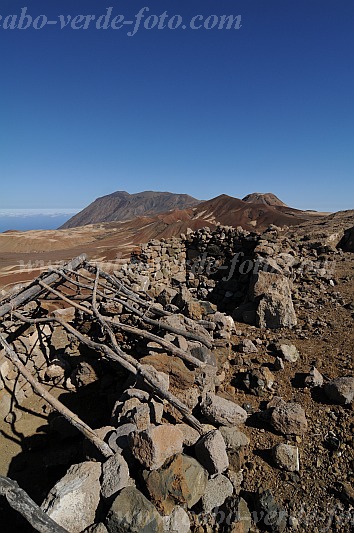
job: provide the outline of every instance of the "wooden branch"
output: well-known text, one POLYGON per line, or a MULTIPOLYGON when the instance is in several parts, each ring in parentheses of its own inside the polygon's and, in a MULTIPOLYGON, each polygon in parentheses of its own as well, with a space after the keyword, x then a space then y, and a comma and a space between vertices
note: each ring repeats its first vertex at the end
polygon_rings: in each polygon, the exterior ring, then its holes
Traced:
POLYGON ((0 476, 0 495, 5 497, 12 508, 20 513, 31 525, 35 530, 41 533, 68 533, 68 531, 51 519, 29 496, 24 490, 20 488, 17 482, 6 477, 0 476))
MULTIPOLYGON (((143 338, 146 338, 159 344, 171 353, 192 364, 197 367, 205 367, 205 363, 199 360, 190 354, 180 349, 171 343, 160 337, 144 330, 131 326, 126 325, 120 322, 116 322, 114 319, 110 319, 106 317, 105 321, 123 331, 137 335, 143 338)), ((42 286, 60 298, 67 303, 76 308, 91 316, 96 315, 93 311, 88 308, 81 306, 75 302, 61 294, 60 292, 48 286, 44 283, 40 282, 42 286)), ((94 286, 95 300, 97 299, 97 293, 103 297, 104 295, 98 289, 97 279, 94 286)))
POLYGON ((48 392, 44 386, 37 381, 24 365, 19 357, 16 353, 10 346, 5 338, 0 334, 0 343, 3 347, 5 351, 5 355, 16 367, 23 376, 31 385, 36 393, 46 401, 57 411, 65 417, 68 422, 78 429, 82 434, 96 446, 103 455, 103 456, 108 458, 114 454, 108 444, 98 437, 96 433, 78 417, 58 400, 48 392))
MULTIPOLYGON (((34 300, 43 292, 43 288, 39 282, 42 281, 49 286, 50 285, 60 280, 60 276, 56 273, 52 273, 43 277, 44 278, 39 277, 35 280, 31 286, 21 291, 14 296, 5 304, 0 307, 0 317, 2 317, 16 309, 20 306, 25 304, 32 300, 34 300)), ((84 264, 87 258, 86 254, 82 254, 68 263, 68 267, 73 270, 75 270, 84 264)))
POLYGON ((124 368, 134 375, 140 374, 155 392, 158 397, 165 399, 181 413, 189 424, 197 430, 201 434, 203 434, 203 427, 195 417, 191 413, 190 409, 171 393, 160 388, 160 384, 151 374, 147 372, 141 364, 120 349, 118 354, 106 345, 97 343, 88 338, 79 332, 73 327, 61 319, 56 317, 48 318, 31 319, 23 316, 19 313, 15 311, 14 316, 25 323, 34 324, 56 322, 60 324, 69 332, 90 348, 96 351, 104 353, 108 359, 117 362, 124 368))

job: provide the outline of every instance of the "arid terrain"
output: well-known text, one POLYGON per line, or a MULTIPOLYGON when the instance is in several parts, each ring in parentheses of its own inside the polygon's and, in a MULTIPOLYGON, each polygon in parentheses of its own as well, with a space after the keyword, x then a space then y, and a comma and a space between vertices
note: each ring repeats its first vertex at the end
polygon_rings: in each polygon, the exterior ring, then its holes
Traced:
POLYGON ((8 286, 32 279, 40 270, 57 261, 65 261, 84 252, 93 260, 98 261, 124 262, 133 250, 152 239, 168 238, 207 226, 214 229, 219 224, 234 227, 240 226, 247 230, 262 231, 272 223, 281 226, 299 224, 307 220, 321 218, 327 214, 302 211, 288 207, 273 194, 250 194, 243 200, 224 195, 202 203, 186 195, 172 195, 159 197, 157 205, 153 205, 150 192, 133 195, 132 207, 127 208, 125 193, 116 193, 97 200, 65 224, 65 228, 57 231, 32 231, 24 232, 10 231, 0 234, 0 287, 8 286), (184 206, 196 203, 197 205, 179 209, 170 209, 170 205, 183 203, 184 206), (143 216, 133 216, 138 212, 147 213, 152 210, 154 214, 143 216), (119 220, 111 222, 102 222, 110 216, 119 220), (171 210, 159 212, 163 208, 171 210), (97 223, 91 224, 92 219, 97 223))
MULTIPOLYGON (((250 204, 249 211, 243 209, 248 202, 222 196, 191 208, 123 222, 102 223, 53 232, 6 233, 0 236, 2 297, 0 309, 6 308, 0 328, 44 388, 87 423, 109 448, 105 458, 28 386, 27 380, 8 364, 1 351, 1 447, 0 474, 16 480, 49 515, 69 532, 111 533, 128 531, 214 533, 352 532, 354 520, 354 426, 353 409, 354 387, 353 364, 354 332, 354 211, 296 217, 283 205, 264 211, 260 204, 250 204), (32 301, 15 306, 21 314, 13 314, 13 284, 35 278, 39 268, 22 272, 17 261, 43 261, 43 273, 47 262, 71 259, 85 252, 94 260, 75 272, 61 270, 50 286, 32 301), (123 352, 131 365, 140 364, 148 374, 149 386, 130 376, 131 368, 117 364, 123 352), (241 209, 244 224, 231 224, 241 209), (76 506, 74 514, 65 496, 67 490, 76 506), (170 396, 159 390, 168 379, 170 396), (101 269, 115 274, 110 276, 99 279, 101 269), (98 357, 103 345, 113 350, 98 357), (9 393, 15 389, 15 400, 9 403, 9 393), (63 316, 64 323, 55 323, 55 316, 63 316), (74 479, 81 488, 70 490, 74 479), (163 381, 154 382, 156 370, 163 381), (268 220, 270 211, 278 222, 268 220)), ((5 533, 34 531, 0 498, 0 510, 5 533)))

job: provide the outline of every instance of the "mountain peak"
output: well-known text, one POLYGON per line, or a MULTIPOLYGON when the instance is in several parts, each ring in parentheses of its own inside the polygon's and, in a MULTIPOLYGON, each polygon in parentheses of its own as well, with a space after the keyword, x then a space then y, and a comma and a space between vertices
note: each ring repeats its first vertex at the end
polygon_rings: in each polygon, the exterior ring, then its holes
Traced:
POLYGON ((285 203, 280 200, 275 194, 271 193, 261 193, 255 192, 250 194, 249 194, 242 199, 245 202, 250 203, 261 204, 265 204, 271 206, 277 206, 288 207, 285 203))

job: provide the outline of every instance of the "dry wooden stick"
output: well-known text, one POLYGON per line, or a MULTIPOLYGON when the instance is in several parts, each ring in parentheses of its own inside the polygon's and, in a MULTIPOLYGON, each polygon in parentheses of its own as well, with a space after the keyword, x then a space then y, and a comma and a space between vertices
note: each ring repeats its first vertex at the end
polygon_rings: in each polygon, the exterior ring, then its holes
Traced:
MULTIPOLYGON (((158 380, 139 363, 134 360, 136 369, 144 380, 147 383, 151 386, 157 395, 169 401, 173 406, 177 408, 190 424, 202 434, 203 432, 203 427, 195 417, 191 413, 188 407, 166 390, 162 388, 158 380)), ((117 353, 123 358, 125 358, 127 354, 122 351, 118 345, 115 337, 111 329, 104 319, 99 313, 96 303, 96 295, 99 276, 99 269, 97 269, 96 277, 93 294, 92 304, 95 315, 103 327, 108 333, 112 343, 117 353)))
POLYGON ((0 343, 3 347, 5 351, 5 355, 16 367, 19 371, 31 385, 37 394, 50 404, 53 408, 61 414, 88 439, 96 446, 103 455, 103 456, 108 458, 114 454, 108 444, 98 437, 94 430, 93 430, 87 425, 74 413, 66 407, 46 390, 44 386, 37 381, 24 365, 18 355, 10 346, 5 338, 0 334, 0 343))
MULTIPOLYGON (((108 322, 113 326, 124 331, 131 333, 158 343, 165 348, 171 353, 192 364, 197 367, 205 367, 205 363, 204 363, 186 352, 173 345, 173 344, 158 336, 135 327, 126 325, 111 319, 105 318, 106 322, 108 322)), ((91 316, 97 313, 95 313, 89 309, 76 303, 63 295, 58 291, 52 288, 41 282, 41 285, 49 291, 56 295, 64 301, 68 303, 72 306, 82 311, 91 316)), ((97 288, 98 283, 95 283, 95 293, 97 298, 97 293, 104 296, 97 288)))
POLYGON ((107 358, 119 363, 120 365, 134 375, 140 374, 146 383, 148 383, 158 397, 165 399, 181 413, 189 424, 197 430, 201 434, 203 434, 203 427, 195 417, 191 413, 188 407, 171 393, 161 388, 159 381, 153 376, 139 363, 133 358, 120 349, 118 354, 106 345, 97 343, 88 338, 79 332, 73 327, 58 317, 38 319, 30 319, 21 315, 21 314, 15 311, 14 316, 26 323, 33 324, 56 322, 62 325, 66 330, 92 349, 105 354, 107 358))
POLYGON ((41 533, 68 533, 68 531, 51 519, 29 496, 24 490, 20 488, 16 481, 13 480, 6 477, 0 476, 0 495, 5 497, 12 508, 20 513, 31 525, 35 530, 41 533))

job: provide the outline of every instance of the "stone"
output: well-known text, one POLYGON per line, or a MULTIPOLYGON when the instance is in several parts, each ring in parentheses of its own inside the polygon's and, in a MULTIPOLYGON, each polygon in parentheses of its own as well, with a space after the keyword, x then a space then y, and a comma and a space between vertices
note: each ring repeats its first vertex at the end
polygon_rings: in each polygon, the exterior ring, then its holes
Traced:
POLYGON ((312 388, 315 387, 322 387, 324 380, 324 379, 320 372, 313 366, 310 371, 308 375, 305 377, 305 381, 304 382, 306 387, 312 388))
POLYGON ((276 430, 285 435, 302 435, 307 431, 308 425, 304 409, 297 403, 291 402, 287 403, 283 402, 274 408, 271 414, 271 424, 276 430))
POLYGON ((298 447, 282 443, 275 446, 272 451, 274 460, 278 467, 284 470, 291 472, 299 472, 299 452, 298 447))
POLYGON ((158 371, 163 373, 169 376, 169 380, 171 387, 181 389, 189 389, 194 383, 194 373, 190 370, 189 370, 181 359, 177 357, 172 357, 166 354, 155 354, 144 357, 140 360, 141 363, 151 365, 158 371))
POLYGON ((136 425, 131 423, 127 423, 120 426, 112 431, 112 432, 108 439, 108 444, 114 452, 120 452, 129 446, 128 438, 130 434, 137 431, 136 425))
POLYGON ((165 287, 160 293, 157 298, 157 301, 165 307, 167 305, 171 303, 177 294, 177 291, 169 287, 165 287))
POLYGON ((87 361, 81 361, 76 368, 72 374, 71 377, 72 382, 78 387, 86 386, 97 381, 99 378, 98 374, 96 370, 96 365, 87 361))
POLYGON ((242 448, 248 448, 250 443, 249 439, 244 433, 240 431, 235 427, 230 427, 222 426, 218 429, 222 435, 228 450, 236 451, 242 448))
POLYGON ((253 394, 260 396, 269 390, 272 391, 272 388, 275 381, 275 377, 273 373, 272 373, 267 366, 263 366, 258 369, 254 369, 249 372, 247 372, 243 380, 243 384, 247 390, 253 394))
POLYGON ((205 363, 214 367, 218 366, 217 365, 216 359, 214 354, 205 346, 195 342, 189 342, 190 350, 191 354, 197 359, 205 363))
POLYGON ((231 426, 243 424, 246 420, 248 416, 245 410, 237 404, 229 400, 223 398, 212 393, 207 393, 201 405, 202 413, 211 423, 220 425, 231 426))
POLYGON ((297 325, 297 320, 292 300, 290 287, 288 279, 283 275, 260 271, 255 276, 253 281, 250 287, 249 294, 251 301, 258 302, 257 315, 257 326, 264 328, 276 329, 282 327, 292 327, 297 325))
POLYGON ((75 311, 76 313, 75 307, 69 307, 67 308, 54 310, 52 313, 54 317, 59 318, 65 321, 66 322, 72 322, 75 318, 75 311))
POLYGON ((216 324, 216 328, 215 332, 220 338, 230 339, 231 335, 235 328, 234 320, 229 316, 217 311, 209 317, 210 321, 216 324))
POLYGON ((65 475, 50 491, 47 497, 41 505, 41 509, 51 518, 65 529, 72 533, 80 533, 86 528, 95 522, 96 511, 100 500, 100 486, 101 464, 96 462, 82 462, 84 463, 75 464, 70 467, 65 475))
POLYGON ((91 526, 86 529, 85 529, 84 533, 108 533, 108 531, 104 524, 103 523, 99 523, 91 526))
POLYGON ((216 474, 224 472, 228 468, 229 464, 228 456, 227 455, 225 442, 219 430, 212 430, 199 439, 195 447, 195 451, 198 461, 207 469, 210 474, 216 474))
POLYGON ((137 489, 133 487, 128 487, 123 489, 115 499, 108 513, 106 521, 106 526, 109 533, 164 533, 163 522, 161 517, 152 503, 137 489))
POLYGON ((164 531, 167 533, 190 533, 190 520, 188 515, 186 511, 180 506, 176 506, 170 515, 163 518, 164 522, 164 531))
POLYGON ((65 329, 61 326, 58 326, 54 327, 53 332, 51 338, 51 344, 56 351, 63 351, 70 345, 70 341, 68 337, 68 335, 65 329))
POLYGON ((227 453, 229 461, 229 467, 230 471, 239 472, 243 467, 245 460, 250 441, 246 435, 238 430, 238 428, 232 427, 220 427, 219 429, 224 439, 226 445, 227 453))
POLYGON ((246 354, 257 353, 258 351, 258 349, 253 342, 249 339, 245 339, 239 344, 238 348, 240 352, 246 354))
POLYGON ((109 458, 102 466, 101 491, 103 498, 107 499, 113 496, 125 487, 134 485, 134 481, 130 479, 130 475, 128 465, 120 453, 117 453, 109 458))
POLYGON ((343 251, 348 252, 354 252, 354 225, 353 227, 346 229, 343 236, 340 241, 337 245, 337 248, 341 248, 343 251))
POLYGON ((354 396, 354 377, 339 377, 325 384, 324 389, 325 393, 329 400, 342 405, 350 404, 353 400, 354 396))
POLYGON ((293 363, 297 361, 299 359, 300 355, 295 345, 291 344, 291 342, 287 341, 281 341, 277 344, 277 348, 280 356, 281 357, 285 360, 293 363))
MULTIPOLYGON (((215 510, 213 514, 216 518, 221 527, 220 531, 226 531, 232 533, 249 533, 252 523, 252 517, 247 504, 242 498, 233 496, 227 498, 224 504, 220 508, 215 510)), ((251 531, 257 531, 255 529, 251 531)))
POLYGON ((269 489, 265 491, 259 490, 256 504, 256 508, 258 512, 261 517, 261 524, 264 524, 268 530, 269 530, 273 533, 282 533, 286 529, 287 523, 287 514, 285 510, 277 503, 271 491, 269 489))
POLYGON ((232 495, 233 491, 233 486, 229 479, 223 475, 220 474, 215 477, 209 480, 207 484, 205 492, 202 498, 202 505, 204 513, 210 513, 215 507, 219 507, 225 502, 226 498, 232 495))
POLYGON ((152 426, 140 433, 136 432, 130 435, 130 441, 132 454, 142 465, 151 470, 155 470, 161 467, 167 459, 182 452, 183 444, 183 434, 175 425, 168 424, 157 426, 152 426))
POLYGON ((185 455, 181 454, 175 457, 168 465, 151 472, 145 471, 143 475, 150 497, 158 509, 165 513, 171 513, 176 504, 186 505, 187 509, 193 507, 201 498, 205 492, 208 479, 208 473, 196 459, 185 455))
POLYGON ((195 445, 199 438, 200 437, 199 432, 187 424, 177 424, 176 427, 178 427, 183 434, 183 445, 186 446, 191 446, 195 445))

